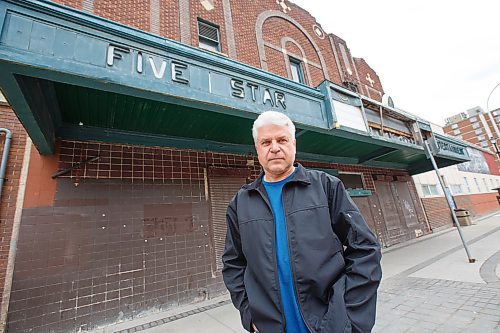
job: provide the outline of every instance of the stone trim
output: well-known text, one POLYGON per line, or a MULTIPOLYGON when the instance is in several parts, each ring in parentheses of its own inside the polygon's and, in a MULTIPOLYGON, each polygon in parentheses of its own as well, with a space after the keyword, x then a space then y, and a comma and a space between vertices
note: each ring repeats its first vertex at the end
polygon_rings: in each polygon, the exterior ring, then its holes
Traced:
POLYGON ((290 79, 292 78, 290 67, 290 63, 288 55, 286 51, 286 43, 289 42, 293 43, 293 44, 299 48, 302 54, 301 56, 297 57, 295 57, 303 61, 306 77, 305 79, 307 80, 306 84, 312 85, 312 80, 308 65, 309 63, 306 58, 304 50, 299 43, 298 43, 293 39, 290 37, 283 37, 281 40, 281 45, 283 52, 284 59, 286 66, 287 74, 290 79))
POLYGON ((227 44, 228 50, 228 54, 231 59, 237 59, 237 53, 235 43, 234 29, 233 27, 232 14, 230 0, 223 0, 223 8, 225 25, 227 44))
POLYGON ((82 10, 89 13, 93 13, 94 9, 94 0, 83 0, 82 5, 82 10))
MULTIPOLYGON (((303 56, 301 55, 286 51, 287 50, 281 47, 280 47, 268 42, 264 42, 264 45, 267 47, 277 51, 285 53, 299 59, 303 58, 303 56)), ((307 64, 311 65, 321 70, 322 68, 320 64, 315 62, 310 62, 312 61, 307 60, 307 64)))
POLYGON ((256 30, 257 43, 261 68, 266 71, 268 70, 267 61, 265 54, 265 48, 263 36, 263 25, 266 20, 272 17, 278 17, 283 19, 289 22, 297 27, 306 37, 314 48, 320 60, 325 79, 330 80, 326 63, 319 48, 309 33, 295 20, 291 17, 279 11, 271 10, 260 13, 256 21, 255 32, 256 30))
POLYGON ((152 33, 159 34, 160 32, 160 27, 159 23, 160 17, 160 7, 159 0, 150 0, 150 30, 152 33))
POLYGON ((336 64, 340 78, 341 82, 344 82, 345 80, 344 76, 340 63, 338 55, 334 42, 333 38, 330 34, 329 38, 332 49, 334 56, 336 64))
POLYGON ((180 26, 181 42, 188 45, 192 45, 191 27, 190 8, 190 0, 179 0, 179 21, 180 26))

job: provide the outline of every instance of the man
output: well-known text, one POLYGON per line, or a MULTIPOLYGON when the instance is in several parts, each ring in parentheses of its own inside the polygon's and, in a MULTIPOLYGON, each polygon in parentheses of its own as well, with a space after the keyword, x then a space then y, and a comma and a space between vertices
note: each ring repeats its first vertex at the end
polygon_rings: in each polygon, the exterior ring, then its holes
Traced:
POLYGON ((263 171, 256 181, 242 187, 229 204, 227 215, 227 231, 222 274, 234 305, 240 311, 242 323, 245 329, 251 332, 272 333, 303 333, 370 332, 374 324, 376 305, 376 293, 381 277, 379 244, 345 190, 340 180, 323 172, 303 168, 300 164, 294 165, 296 149, 295 127, 289 118, 278 112, 268 111, 260 115, 254 123, 252 131, 258 158, 263 171))

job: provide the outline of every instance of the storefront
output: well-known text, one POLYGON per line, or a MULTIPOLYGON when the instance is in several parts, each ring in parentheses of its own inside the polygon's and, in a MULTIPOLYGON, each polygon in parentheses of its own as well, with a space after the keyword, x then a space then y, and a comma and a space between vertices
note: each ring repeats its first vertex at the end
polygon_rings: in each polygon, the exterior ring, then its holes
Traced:
POLYGON ((242 184, 256 177, 259 170, 250 130, 253 121, 261 112, 272 109, 285 113, 297 124, 297 159, 307 167, 322 169, 342 179, 384 247, 419 236, 428 231, 419 198, 410 175, 432 169, 422 146, 422 139, 436 137, 454 152, 435 157, 440 167, 467 161, 467 152, 459 143, 432 132, 427 121, 354 93, 326 80, 315 89, 221 56, 47 2, 26 1, 18 3, 2 1, 0 7, 0 88, 34 144, 26 186, 40 191, 26 191, 20 224, 8 319, 9 331, 75 331, 94 328, 121 320, 224 293, 220 270, 220 260, 225 232, 225 205, 242 184), (34 177, 44 158, 55 161, 53 169, 43 169, 34 177))

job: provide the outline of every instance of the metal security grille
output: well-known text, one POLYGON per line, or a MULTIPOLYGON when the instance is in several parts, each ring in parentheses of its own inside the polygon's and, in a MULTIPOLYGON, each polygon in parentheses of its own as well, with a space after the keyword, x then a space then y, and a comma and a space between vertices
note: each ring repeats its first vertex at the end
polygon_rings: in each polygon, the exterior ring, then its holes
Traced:
POLYGON ((211 204, 212 226, 214 251, 217 271, 222 270, 222 256, 224 249, 226 232, 227 228, 226 223, 226 213, 228 204, 232 198, 246 181, 246 178, 242 177, 233 177, 211 176, 209 182, 209 192, 211 204))

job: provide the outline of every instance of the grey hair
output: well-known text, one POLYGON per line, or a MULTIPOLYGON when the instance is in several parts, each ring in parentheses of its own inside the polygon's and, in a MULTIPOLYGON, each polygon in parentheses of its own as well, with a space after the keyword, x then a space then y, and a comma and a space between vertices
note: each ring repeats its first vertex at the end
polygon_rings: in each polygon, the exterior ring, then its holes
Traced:
POLYGON ((259 115, 255 121, 253 125, 252 132, 254 143, 257 143, 257 134, 258 136, 257 130, 261 127, 266 125, 270 125, 287 126, 290 133, 291 138, 295 139, 295 127, 293 123, 288 116, 282 113, 275 111, 266 111, 259 115))

